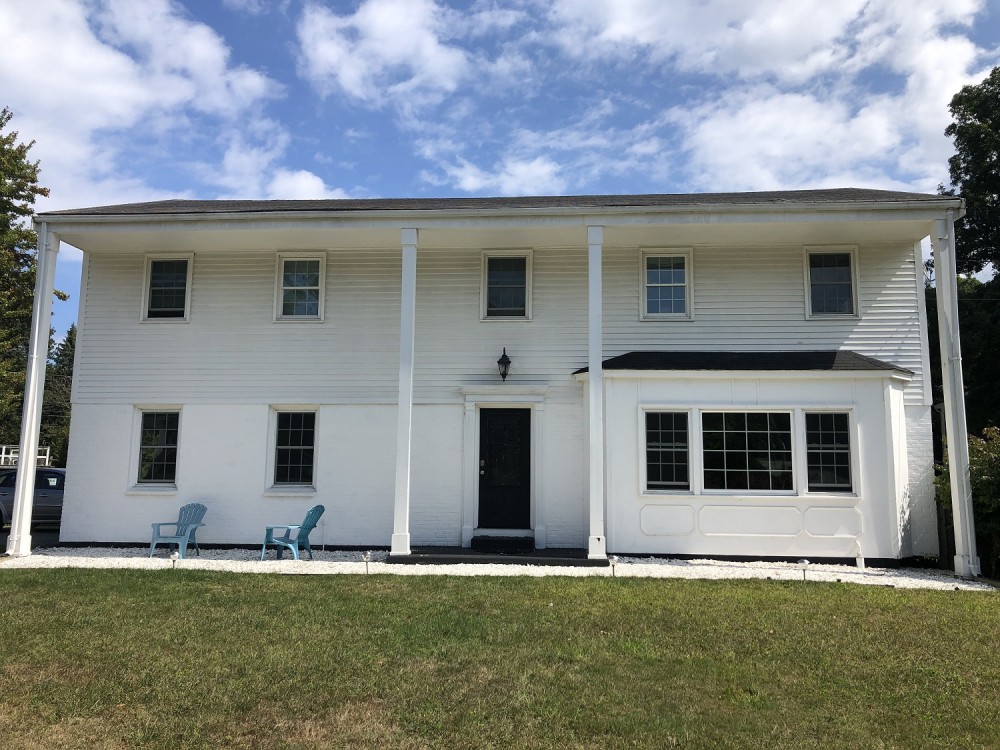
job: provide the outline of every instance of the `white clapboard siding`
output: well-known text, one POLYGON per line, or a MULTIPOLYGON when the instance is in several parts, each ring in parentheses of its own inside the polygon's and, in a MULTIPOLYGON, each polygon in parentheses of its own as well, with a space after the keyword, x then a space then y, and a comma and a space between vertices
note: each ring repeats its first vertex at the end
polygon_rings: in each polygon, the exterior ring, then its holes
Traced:
MULTIPOLYGON (((208 248, 194 255, 190 322, 140 322, 144 255, 91 254, 82 327, 76 397, 82 403, 395 403, 398 391, 400 249, 337 251, 327 253, 326 308, 324 322, 274 323, 275 253, 223 253, 208 248)), ((639 321, 640 251, 634 247, 606 247, 604 258, 605 355, 609 357, 635 350, 713 350, 849 349, 895 363, 917 373, 906 392, 907 403, 922 404, 921 344, 912 245, 859 247, 861 318, 806 320, 802 247, 694 248, 694 321, 639 321)), ((513 362, 509 382, 550 386, 549 401, 579 401, 583 389, 570 374, 587 363, 587 268, 585 247, 537 247, 533 249, 532 320, 480 321, 482 250, 421 248, 418 253, 415 371, 415 400, 419 403, 460 402, 462 386, 497 383, 496 360, 505 346, 513 362)))
POLYGON ((907 403, 922 404, 921 344, 912 246, 868 247, 859 248, 861 318, 806 319, 804 293, 804 252, 801 246, 743 249, 700 247, 693 251, 694 290, 693 321, 638 321, 641 255, 633 248, 608 248, 605 253, 605 355, 609 357, 637 350, 732 350, 736 351, 848 349, 902 366, 917 373, 907 389, 907 403))

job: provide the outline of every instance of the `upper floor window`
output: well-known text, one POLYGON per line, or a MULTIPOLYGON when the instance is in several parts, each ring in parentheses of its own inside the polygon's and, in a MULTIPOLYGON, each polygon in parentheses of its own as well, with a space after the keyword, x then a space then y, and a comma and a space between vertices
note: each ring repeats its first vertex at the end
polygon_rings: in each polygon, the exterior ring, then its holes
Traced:
POLYGON ((147 258, 143 318, 147 320, 166 319, 187 320, 189 313, 189 296, 192 260, 191 256, 183 257, 157 258, 147 258))
POLYGON ((316 255, 287 256, 283 255, 278 257, 278 268, 276 298, 276 320, 322 320, 323 316, 325 262, 324 256, 316 255))
POLYGON ((856 315, 857 307, 856 299, 855 256, 853 250, 845 251, 809 250, 806 255, 807 259, 807 310, 810 317, 836 315, 851 316, 856 315))
POLYGON ((644 252, 642 256, 642 287, 643 291, 641 317, 648 320, 661 319, 690 319, 692 298, 691 289, 691 251, 673 251, 665 252, 644 252))
POLYGON ((484 255, 484 267, 482 313, 483 319, 530 319, 531 285, 531 257, 529 253, 521 252, 507 252, 497 253, 491 252, 484 255))

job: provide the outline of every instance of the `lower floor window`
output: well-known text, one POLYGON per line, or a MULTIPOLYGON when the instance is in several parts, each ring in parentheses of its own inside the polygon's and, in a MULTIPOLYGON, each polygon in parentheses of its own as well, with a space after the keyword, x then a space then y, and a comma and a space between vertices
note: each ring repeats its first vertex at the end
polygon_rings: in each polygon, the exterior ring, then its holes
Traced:
POLYGON ((647 488, 652 489, 664 489, 689 490, 688 459, 688 416, 686 412, 646 412, 647 488))
POLYGON ((744 490, 772 490, 789 491, 794 489, 792 471, 791 414, 784 412, 762 413, 724 412, 702 414, 704 478, 705 489, 744 490))
POLYGON ((140 446, 140 457, 137 482, 141 484, 152 483, 172 483, 176 482, 177 452, 179 428, 179 412, 163 412, 143 411, 141 421, 140 446))
POLYGON ((815 491, 852 492, 849 422, 848 413, 805 413, 808 474, 808 490, 815 491))
POLYGON ((277 412, 277 422, 274 485, 312 485, 314 476, 314 455, 316 412, 277 412))
POLYGON ((645 411, 645 490, 650 491, 688 491, 692 489, 692 476, 701 478, 701 489, 707 490, 791 493, 796 491, 823 492, 852 492, 850 416, 847 412, 801 412, 804 435, 795 436, 802 428, 793 429, 793 413, 799 410, 763 412, 723 411, 695 411, 692 418, 687 411, 645 411), (804 453, 807 472, 805 482, 795 483, 796 456, 804 453), (691 431, 700 427, 700 450, 690 451, 691 431))

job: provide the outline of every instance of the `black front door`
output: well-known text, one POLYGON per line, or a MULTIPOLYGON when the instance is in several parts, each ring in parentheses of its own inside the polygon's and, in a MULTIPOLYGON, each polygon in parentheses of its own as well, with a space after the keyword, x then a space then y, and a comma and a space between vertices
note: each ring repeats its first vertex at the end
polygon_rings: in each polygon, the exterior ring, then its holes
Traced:
POLYGON ((479 513, 478 524, 480 528, 530 529, 530 439, 531 409, 487 409, 480 409, 479 513))

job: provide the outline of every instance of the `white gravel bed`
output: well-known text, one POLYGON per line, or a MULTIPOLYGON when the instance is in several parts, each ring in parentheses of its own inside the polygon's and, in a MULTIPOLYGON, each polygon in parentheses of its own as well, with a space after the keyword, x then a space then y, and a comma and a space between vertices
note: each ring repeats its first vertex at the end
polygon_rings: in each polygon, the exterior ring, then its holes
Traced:
POLYGON ((360 551, 316 551, 314 560, 275 560, 273 552, 261 563, 258 550, 233 549, 203 550, 200 556, 190 555, 187 559, 172 561, 165 550, 150 558, 145 548, 90 547, 86 548, 54 547, 35 550, 32 555, 23 557, 0 557, 0 571, 30 568, 108 568, 208 570, 251 573, 304 574, 365 574, 370 574, 482 576, 601 576, 703 579, 764 579, 837 582, 869 585, 947 590, 970 590, 997 593, 989 584, 958 578, 944 571, 925 569, 891 569, 821 564, 809 564, 804 572, 797 563, 753 562, 732 562, 713 560, 675 560, 656 558, 620 557, 614 567, 588 567, 503 564, 389 564, 384 551, 373 551, 367 566, 360 551))

